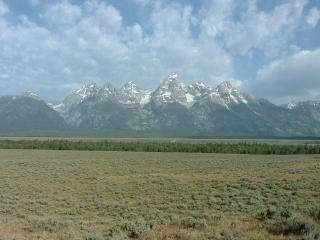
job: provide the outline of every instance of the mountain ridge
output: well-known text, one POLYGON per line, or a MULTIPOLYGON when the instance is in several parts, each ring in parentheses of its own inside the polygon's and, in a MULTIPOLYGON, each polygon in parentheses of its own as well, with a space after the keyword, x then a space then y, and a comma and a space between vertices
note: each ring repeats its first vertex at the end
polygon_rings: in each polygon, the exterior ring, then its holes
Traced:
MULTIPOLYGON (((173 73, 163 80, 159 86, 153 91, 142 90, 133 82, 129 82, 120 88, 115 88, 109 83, 99 86, 93 83, 84 86, 66 97, 62 102, 48 103, 32 92, 27 92, 21 96, 9 98, 0 97, 0 116, 8 104, 14 106, 14 98, 24 97, 33 101, 26 100, 26 109, 31 109, 30 112, 37 112, 36 108, 41 105, 42 112, 37 115, 52 116, 52 119, 44 118, 49 124, 52 120, 53 128, 35 118, 40 116, 23 114, 31 119, 23 119, 30 123, 38 121, 38 125, 43 126, 41 131, 58 129, 68 131, 72 129, 71 136, 78 133, 97 134, 131 136, 195 137, 200 136, 249 136, 320 136, 320 103, 308 101, 284 106, 277 106, 267 100, 240 91, 227 81, 223 81, 217 87, 210 87, 198 82, 186 86, 178 74, 173 73)), ((14 107, 10 116, 16 120, 24 110, 16 106, 16 113, 14 107)), ((22 130, 23 126, 8 126, 9 120, 4 126, 14 134, 14 128, 22 130)), ((31 129, 37 129, 36 125, 29 127, 31 129)))
MULTIPOLYGON (((63 101, 59 101, 55 104, 50 104, 54 109, 56 105, 67 102, 73 102, 64 105, 73 105, 73 103, 78 104, 87 98, 99 95, 101 99, 112 97, 124 104, 140 104, 144 105, 152 101, 159 103, 168 103, 177 102, 183 105, 190 106, 196 101, 208 94, 211 91, 213 95, 222 92, 227 95, 228 88, 231 88, 234 93, 239 91, 233 87, 229 81, 223 81, 215 88, 210 87, 201 82, 196 82, 187 86, 182 81, 177 73, 172 73, 160 83, 159 87, 152 91, 150 90, 141 90, 134 82, 130 81, 126 83, 119 89, 113 87, 111 83, 107 83, 99 87, 94 82, 86 85, 67 96, 63 101), (71 99, 75 97, 78 101, 71 99)), ((229 91, 230 96, 228 97, 235 99, 233 95, 229 91)), ((245 101, 243 95, 238 98, 245 101)), ((233 101, 229 99, 229 103, 233 101)))

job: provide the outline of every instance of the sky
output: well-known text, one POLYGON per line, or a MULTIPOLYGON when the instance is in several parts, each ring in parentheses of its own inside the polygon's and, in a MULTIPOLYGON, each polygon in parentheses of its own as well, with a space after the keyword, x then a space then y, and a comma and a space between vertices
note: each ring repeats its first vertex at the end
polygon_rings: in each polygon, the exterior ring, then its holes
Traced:
POLYGON ((269 100, 279 105, 289 101, 320 100, 320 0, 153 0, 0 0, 0 95, 14 95, 31 90, 48 100, 62 99, 68 94, 86 84, 95 83, 101 85, 109 81, 117 88, 129 81, 134 81, 141 89, 155 89, 171 72, 178 72, 186 84, 200 81, 212 87, 223 81, 229 81, 241 90, 269 100))

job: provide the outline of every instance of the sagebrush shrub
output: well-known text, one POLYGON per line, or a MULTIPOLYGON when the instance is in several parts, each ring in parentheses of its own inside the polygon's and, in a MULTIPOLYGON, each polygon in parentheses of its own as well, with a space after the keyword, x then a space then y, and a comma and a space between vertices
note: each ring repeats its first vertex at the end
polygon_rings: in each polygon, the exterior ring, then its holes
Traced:
POLYGON ((136 218, 138 219, 125 220, 121 222, 118 225, 122 231, 126 233, 126 235, 130 238, 134 238, 136 239, 144 237, 150 230, 150 224, 146 222, 143 218, 136 218))
POLYGON ((272 207, 267 207, 267 208, 260 210, 257 212, 255 217, 259 220, 264 220, 272 218, 275 215, 276 211, 277 210, 272 207))
POLYGON ((268 220, 266 223, 267 230, 271 233, 278 235, 282 234, 283 235, 301 235, 310 233, 314 228, 314 224, 312 220, 306 218, 298 214, 293 214, 289 217, 285 217, 281 216, 281 214, 273 218, 268 220))
POLYGON ((199 229, 203 229, 207 227, 207 223, 205 219, 197 219, 192 217, 189 217, 182 219, 180 223, 182 227, 187 228, 199 229))
POLYGON ((114 226, 110 228, 107 233, 106 240, 129 240, 129 237, 128 236, 123 230, 116 226, 114 226))
POLYGON ((320 240, 320 233, 317 233, 313 232, 311 233, 306 234, 303 236, 303 240, 320 240))
POLYGON ((224 229, 221 231, 219 236, 217 240, 241 240, 243 235, 241 229, 236 224, 232 223, 229 227, 224 229))

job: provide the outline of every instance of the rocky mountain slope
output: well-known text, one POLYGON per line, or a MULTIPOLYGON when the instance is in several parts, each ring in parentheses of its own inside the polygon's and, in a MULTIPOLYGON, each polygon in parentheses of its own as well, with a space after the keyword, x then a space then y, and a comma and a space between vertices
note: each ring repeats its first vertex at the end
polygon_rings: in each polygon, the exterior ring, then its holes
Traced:
POLYGON ((277 106, 266 100, 239 91, 228 82, 224 82, 213 88, 199 82, 186 86, 177 74, 171 74, 153 91, 147 91, 139 89, 133 82, 129 82, 119 89, 108 83, 100 87, 95 84, 90 84, 72 93, 60 102, 47 104, 34 94, 30 92, 22 96, 16 97, 2 97, 0 103, 0 114, 4 113, 1 124, 2 129, 9 129, 14 133, 18 128, 59 130, 66 128, 66 134, 71 129, 70 135, 85 134, 90 135, 125 136, 203 137, 218 136, 244 136, 261 137, 284 136, 320 136, 320 102, 305 102, 283 106, 277 106), (6 102, 10 102, 11 114, 6 114, 6 102), (11 118, 19 122, 10 125, 11 118), (21 101, 22 107, 14 102, 21 101), (28 114, 24 113, 25 108, 29 109, 28 114))
POLYGON ((36 95, 30 92, 21 96, 8 96, 0 97, 0 134, 7 135, 33 135, 37 136, 42 135, 50 135, 70 128, 65 121, 58 112, 52 109, 43 101, 36 95))

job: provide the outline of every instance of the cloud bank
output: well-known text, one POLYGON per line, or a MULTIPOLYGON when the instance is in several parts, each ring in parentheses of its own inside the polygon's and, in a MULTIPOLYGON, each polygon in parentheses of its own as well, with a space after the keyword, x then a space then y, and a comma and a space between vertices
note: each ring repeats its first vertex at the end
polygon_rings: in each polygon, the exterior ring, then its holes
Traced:
POLYGON ((319 66, 320 60, 320 49, 312 51, 300 51, 290 56, 280 60, 273 61, 267 66, 259 70, 257 79, 254 84, 250 84, 252 91, 256 89, 261 96, 277 99, 280 103, 291 99, 296 99, 305 100, 306 97, 311 99, 319 97, 320 89, 320 70, 319 66))
POLYGON ((124 9, 102 0, 86 0, 76 5, 67 0, 55 1, 47 5, 40 1, 30 0, 30 7, 35 8, 35 16, 17 14, 11 10, 6 2, 0 0, 0 80, 2 87, 0 94, 15 94, 31 89, 39 92, 42 97, 49 99, 59 99, 84 84, 94 82, 101 84, 108 81, 118 87, 128 81, 134 81, 143 88, 154 88, 168 74, 173 71, 179 72, 187 83, 201 81, 213 85, 225 80, 230 80, 236 83, 244 82, 243 87, 266 97, 276 99, 288 96, 298 96, 311 94, 307 88, 314 88, 316 72, 305 58, 317 58, 318 50, 299 52, 292 56, 291 50, 296 40, 295 35, 298 30, 306 28, 316 31, 319 26, 319 10, 315 7, 311 7, 307 0, 288 1, 274 6, 270 9, 262 9, 256 1, 245 1, 223 0, 203 1, 198 7, 192 2, 170 1, 134 0, 142 15, 135 21, 128 21, 124 9), (238 79, 235 58, 240 56, 251 62, 258 55, 260 64, 256 68, 257 77, 252 79, 238 79), (298 87, 298 80, 291 78, 286 79, 280 75, 294 69, 296 76, 310 79, 304 90, 285 89, 283 83, 298 87), (278 88, 273 91, 260 91, 266 87, 269 89, 278 88))

